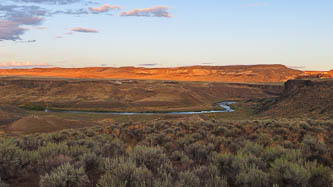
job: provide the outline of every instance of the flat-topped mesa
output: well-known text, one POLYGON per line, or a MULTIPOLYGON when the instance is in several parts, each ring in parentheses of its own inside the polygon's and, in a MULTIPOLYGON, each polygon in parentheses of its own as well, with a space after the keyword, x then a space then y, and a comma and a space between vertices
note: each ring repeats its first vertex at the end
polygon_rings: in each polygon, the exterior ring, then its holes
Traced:
POLYGON ((163 80, 186 81, 196 81, 219 82, 284 82, 290 79, 293 79, 303 74, 302 71, 291 69, 283 65, 238 65, 234 66, 191 66, 185 67, 163 68, 124 67, 117 68, 109 67, 98 67, 76 68, 47 68, 25 69, 12 69, 0 70, 0 76, 23 76, 46 77, 84 78, 127 79, 148 79, 163 80))

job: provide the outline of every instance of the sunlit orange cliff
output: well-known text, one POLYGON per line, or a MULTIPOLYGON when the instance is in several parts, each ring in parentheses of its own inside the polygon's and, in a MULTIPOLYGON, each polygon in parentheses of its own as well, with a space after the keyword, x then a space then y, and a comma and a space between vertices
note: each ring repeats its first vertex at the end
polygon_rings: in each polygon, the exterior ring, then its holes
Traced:
POLYGON ((152 68, 130 67, 122 67, 118 68, 108 67, 98 67, 76 68, 45 68, 23 69, 4 69, 0 70, 0 76, 23 76, 46 77, 84 78, 95 78, 102 79, 106 78, 111 79, 143 79, 166 80, 189 81, 227 82, 283 82, 300 77, 311 77, 328 78, 333 77, 333 71, 326 72, 320 71, 302 71, 289 68, 283 65, 238 65, 236 66, 195 66, 171 68, 152 68))

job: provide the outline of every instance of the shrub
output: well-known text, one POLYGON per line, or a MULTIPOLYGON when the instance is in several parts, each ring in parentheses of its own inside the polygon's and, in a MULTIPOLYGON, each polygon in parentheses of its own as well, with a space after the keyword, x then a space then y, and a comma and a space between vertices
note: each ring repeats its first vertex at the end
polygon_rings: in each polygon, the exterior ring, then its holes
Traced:
POLYGON ((305 168, 301 165, 297 163, 288 161, 289 160, 283 159, 276 159, 271 165, 270 171, 271 175, 272 178, 275 183, 281 186, 307 186, 310 178, 311 177, 311 173, 305 168))
POLYGON ((241 148, 241 152, 243 152, 247 154, 249 154, 249 153, 254 155, 258 157, 262 155, 261 154, 266 150, 263 148, 264 147, 260 145, 255 143, 249 142, 245 142, 245 143, 244 147, 241 148))
POLYGON ((53 143, 49 143, 44 146, 40 147, 39 147, 37 151, 41 158, 46 158, 51 155, 61 154, 65 155, 68 150, 68 146, 67 145, 62 143, 58 144, 53 143))
POLYGON ((84 168, 86 172, 94 170, 98 170, 100 167, 102 163, 101 160, 102 162, 101 158, 100 158, 94 153, 86 153, 80 157, 80 161, 84 168))
POLYGON ((331 180, 331 175, 333 176, 332 170, 329 168, 319 165, 316 162, 306 163, 306 168, 308 168, 311 174, 309 181, 309 185, 312 186, 330 186, 330 185, 333 181, 333 177, 331 180))
POLYGON ((200 186, 215 187, 227 187, 228 185, 228 184, 225 178, 219 176, 217 167, 212 165, 208 165, 210 166, 202 166, 194 170, 195 175, 200 179, 200 186))
POLYGON ((50 173, 43 176, 41 176, 40 182, 40 186, 43 187, 77 187, 88 186, 89 180, 82 167, 78 169, 74 168, 73 166, 68 163, 66 163, 51 171, 53 172, 50 173))
POLYGON ((3 181, 2 180, 0 177, 0 187, 9 187, 9 185, 8 185, 3 181))
POLYGON ((179 180, 177 186, 196 187, 199 187, 200 185, 200 181, 198 177, 192 172, 188 171, 184 171, 186 172, 181 172, 179 175, 179 180))
POLYGON ((180 151, 176 151, 172 153, 170 157, 171 161, 173 162, 174 168, 177 168, 179 172, 180 171, 183 171, 187 169, 192 165, 193 161, 191 159, 190 160, 186 154, 185 156, 185 153, 180 151))
POLYGON ((303 153, 306 157, 312 161, 313 160, 317 160, 323 162, 326 160, 322 157, 326 152, 327 150, 327 146, 323 143, 318 141, 316 137, 306 136, 305 136, 302 142, 302 149, 303 153))
POLYGON ((137 164, 139 166, 144 166, 148 168, 152 173, 157 174, 161 171, 166 171, 171 172, 172 168, 171 162, 170 161, 167 156, 164 152, 160 147, 152 147, 140 146, 136 146, 130 156, 137 164))
POLYGON ((261 168, 265 168, 265 164, 260 158, 256 157, 255 156, 251 154, 247 154, 240 152, 233 157, 231 168, 232 166, 232 170, 234 170, 234 172, 238 173, 243 169, 245 169, 253 165, 254 166, 261 168))
POLYGON ((124 143, 118 139, 114 139, 116 140, 109 141, 103 144, 96 150, 95 151, 96 153, 105 157, 115 157, 125 155, 126 151, 126 147, 124 143))
POLYGON ((41 136, 25 136, 27 137, 23 137, 19 142, 19 146, 24 150, 30 150, 28 151, 39 149, 37 148, 43 145, 44 145, 45 141, 41 136))
POLYGON ((59 132, 55 133, 49 134, 48 140, 53 143, 59 143, 64 141, 68 138, 68 134, 66 133, 59 132))
POLYGON ((285 154, 287 150, 280 146, 276 146, 274 147, 270 147, 266 148, 262 156, 262 159, 267 163, 273 162, 275 160, 281 157, 285 154))
MULTIPOLYGON (((255 168, 265 168, 265 166, 264 162, 260 159, 251 154, 245 154, 241 152, 240 152, 236 154, 238 155, 227 154, 229 153, 221 154, 217 154, 213 155, 213 162, 214 164, 217 168, 219 172, 220 176, 227 176, 229 180, 230 179, 231 183, 235 183, 236 181, 236 176, 240 174, 244 176, 250 172, 250 174, 254 174, 255 170, 248 171, 248 168, 254 167, 255 168)), ((259 171, 257 172, 261 174, 259 171)))
POLYGON ((263 187, 268 186, 269 176, 268 174, 259 169, 255 166, 250 166, 249 168, 243 169, 240 172, 236 177, 236 184, 240 186, 257 187, 263 187))
POLYGON ((7 179, 16 177, 20 175, 20 171, 27 165, 29 161, 27 157, 25 156, 26 154, 11 141, 9 140, 1 143, 0 144, 0 177, 3 179, 7 179))
POLYGON ((68 156, 61 154, 51 154, 51 155, 44 159, 45 160, 41 159, 38 160, 39 164, 39 168, 41 168, 40 170, 47 172, 51 171, 51 170, 60 166, 68 162, 71 162, 72 160, 72 158, 68 156))
POLYGON ((116 186, 123 187, 134 187, 138 186, 143 187, 148 186, 152 186, 153 179, 151 171, 150 171, 144 166, 137 167, 135 162, 132 160, 121 157, 116 159, 110 160, 111 159, 106 159, 105 163, 105 168, 106 172, 101 178, 98 183, 98 186, 103 187, 112 187, 116 186))
POLYGON ((65 154, 70 156, 74 159, 78 160, 79 157, 84 154, 90 152, 90 151, 87 147, 83 146, 75 145, 76 146, 72 146, 68 147, 68 150, 66 150, 65 154))
POLYGON ((203 163, 207 161, 210 156, 210 154, 214 148, 213 146, 208 146, 197 143, 194 143, 185 148, 185 150, 189 157, 193 160, 199 163, 203 163))
POLYGON ((93 149, 97 147, 98 142, 92 139, 88 138, 84 139, 74 140, 71 140, 67 141, 67 145, 69 146, 73 146, 77 145, 84 146, 90 149, 93 149))
POLYGON ((236 172, 237 171, 234 171, 232 167, 233 159, 234 156, 233 155, 228 153, 223 153, 225 154, 214 154, 213 157, 213 162, 214 164, 217 168, 219 172, 220 176, 222 176, 224 175, 228 177, 232 177, 235 176, 236 172))
POLYGON ((166 171, 160 171, 159 176, 159 178, 157 178, 155 177, 153 182, 153 186, 156 187, 170 187, 174 186, 172 175, 166 171))
POLYGON ((306 130, 311 130, 311 125, 309 123, 305 122, 302 122, 298 125, 300 125, 300 127, 306 130))

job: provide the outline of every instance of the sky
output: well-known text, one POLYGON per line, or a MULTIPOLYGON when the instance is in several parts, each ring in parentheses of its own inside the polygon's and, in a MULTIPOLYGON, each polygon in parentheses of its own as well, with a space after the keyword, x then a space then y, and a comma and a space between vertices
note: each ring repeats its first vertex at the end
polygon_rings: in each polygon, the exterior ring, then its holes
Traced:
POLYGON ((0 68, 49 67, 99 67, 114 66, 171 67, 197 65, 212 65, 283 64, 289 67, 305 70, 328 70, 333 69, 333 0, 327 0, 157 0, 0 0, 0 68))

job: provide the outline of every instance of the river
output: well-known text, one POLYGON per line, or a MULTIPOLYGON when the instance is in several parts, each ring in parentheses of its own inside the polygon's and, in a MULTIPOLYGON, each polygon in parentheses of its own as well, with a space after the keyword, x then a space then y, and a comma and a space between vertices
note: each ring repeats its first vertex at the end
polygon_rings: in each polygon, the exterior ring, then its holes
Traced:
POLYGON ((228 101, 230 102, 222 102, 218 103, 218 106, 222 109, 220 110, 210 110, 198 111, 178 112, 92 112, 86 111, 66 110, 59 110, 45 109, 44 113, 45 112, 73 113, 76 114, 76 113, 91 114, 105 114, 124 115, 148 115, 167 114, 178 114, 185 115, 198 114, 217 113, 232 112, 236 111, 232 109, 230 105, 234 104, 237 102, 232 102, 228 101))

